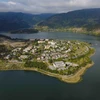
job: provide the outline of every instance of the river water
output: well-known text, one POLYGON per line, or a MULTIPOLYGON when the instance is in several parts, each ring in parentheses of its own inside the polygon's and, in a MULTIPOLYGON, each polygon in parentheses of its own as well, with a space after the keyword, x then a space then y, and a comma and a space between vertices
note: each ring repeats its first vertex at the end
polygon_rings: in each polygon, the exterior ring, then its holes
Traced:
POLYGON ((43 32, 42 33, 32 34, 24 34, 18 35, 20 34, 15 34, 1 33, 9 36, 13 38, 21 38, 28 39, 41 38, 60 39, 79 40, 88 42, 93 44, 92 45, 96 50, 96 51, 95 55, 91 58, 94 62, 95 63, 94 66, 87 70, 85 74, 82 76, 83 80, 80 82, 76 84, 69 84, 62 82, 55 78, 50 77, 36 72, 26 71, 4 71, 0 72, 0 100, 99 100, 100 98, 100 37, 96 37, 87 35, 73 33, 51 32, 52 33, 43 32))

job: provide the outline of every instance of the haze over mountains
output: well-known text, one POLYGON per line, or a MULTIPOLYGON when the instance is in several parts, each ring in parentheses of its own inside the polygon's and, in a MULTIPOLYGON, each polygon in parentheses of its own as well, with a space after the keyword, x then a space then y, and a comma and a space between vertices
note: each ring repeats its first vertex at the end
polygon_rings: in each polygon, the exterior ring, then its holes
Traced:
POLYGON ((96 9, 87 9, 72 11, 67 13, 57 14, 53 16, 38 24, 40 26, 48 26, 50 28, 66 28, 75 27, 80 28, 80 27, 88 29, 86 30, 90 30, 99 29, 100 27, 100 8, 96 9))
POLYGON ((0 31, 7 31, 16 30, 20 29, 33 27, 33 25, 37 24, 37 23, 42 21, 47 18, 53 15, 54 14, 44 14, 36 15, 24 13, 20 13, 10 12, 1 12, 0 15, 0 31))
POLYGON ((72 11, 67 13, 55 14, 56 15, 52 14, 45 14, 35 15, 23 13, 16 13, 12 12, 4 13, 0 13, 0 31, 5 31, 16 30, 24 28, 29 28, 35 26, 33 25, 37 25, 39 27, 45 27, 45 26, 49 28, 55 29, 66 28, 82 28, 87 30, 85 31, 93 31, 95 30, 100 33, 100 8, 95 8, 93 9, 87 9, 72 11))

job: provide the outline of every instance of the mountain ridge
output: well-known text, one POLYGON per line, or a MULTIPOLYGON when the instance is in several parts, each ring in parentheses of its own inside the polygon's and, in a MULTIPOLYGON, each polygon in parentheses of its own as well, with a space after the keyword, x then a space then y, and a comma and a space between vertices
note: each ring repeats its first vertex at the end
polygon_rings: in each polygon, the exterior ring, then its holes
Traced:
POLYGON ((77 29, 81 28, 83 30, 90 32, 94 31, 98 31, 99 33, 100 29, 99 31, 100 27, 100 8, 97 8, 93 9, 85 9, 73 11, 67 13, 57 14, 53 16, 50 17, 42 22, 38 24, 38 27, 42 27, 54 29, 59 29, 57 28, 61 29, 62 28, 66 29, 73 28, 71 29, 75 28, 79 28, 77 29))
POLYGON ((46 14, 43 14, 47 16, 45 17, 43 16, 38 14, 38 15, 29 14, 29 13, 15 12, 0 12, 0 31, 9 31, 16 30, 20 29, 33 27, 34 25, 41 21, 46 19, 47 18, 53 14, 48 14, 50 15, 46 14))

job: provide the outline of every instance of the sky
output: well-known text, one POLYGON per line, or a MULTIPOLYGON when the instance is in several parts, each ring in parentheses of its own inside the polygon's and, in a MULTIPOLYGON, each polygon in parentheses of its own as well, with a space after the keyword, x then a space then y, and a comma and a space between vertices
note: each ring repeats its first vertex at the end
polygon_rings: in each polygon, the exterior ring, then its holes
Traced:
POLYGON ((99 8, 100 6, 100 0, 0 0, 0 12, 20 12, 29 13, 36 14, 40 13, 38 14, 43 13, 63 13, 68 12, 74 10, 82 9, 93 8, 99 8))

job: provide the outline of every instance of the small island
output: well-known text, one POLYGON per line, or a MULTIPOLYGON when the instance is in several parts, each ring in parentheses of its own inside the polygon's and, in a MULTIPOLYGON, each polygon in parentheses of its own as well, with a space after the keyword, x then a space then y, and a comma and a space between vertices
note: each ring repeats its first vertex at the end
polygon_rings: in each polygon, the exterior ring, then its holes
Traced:
POLYGON ((10 33, 13 34, 22 33, 20 34, 27 33, 36 33, 40 32, 36 29, 30 28, 28 29, 23 29, 11 31, 10 33))
POLYGON ((41 39, 34 39, 19 41, 20 40, 9 39, 4 37, 0 37, 0 69, 1 71, 14 70, 19 70, 32 71, 36 71, 46 75, 54 77, 58 79, 67 83, 76 83, 80 81, 81 79, 81 77, 87 69, 93 65, 93 61, 89 58, 94 54, 95 50, 91 46, 91 44, 84 42, 73 40, 65 40, 41 39))

